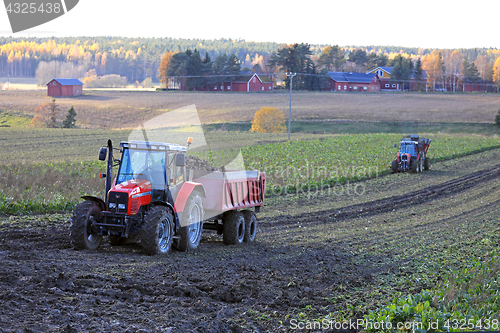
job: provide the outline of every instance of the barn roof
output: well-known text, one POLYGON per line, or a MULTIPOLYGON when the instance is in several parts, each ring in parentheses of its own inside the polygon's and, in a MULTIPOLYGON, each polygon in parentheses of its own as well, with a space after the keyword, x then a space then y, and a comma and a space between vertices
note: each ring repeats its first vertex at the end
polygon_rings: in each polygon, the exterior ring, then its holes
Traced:
POLYGON ((345 72, 328 72, 328 74, 333 81, 340 82, 361 83, 368 83, 372 82, 373 78, 375 77, 375 73, 355 73, 349 72, 351 73, 345 72))
POLYGON ((53 81, 55 81, 64 86, 75 85, 83 85, 83 84, 80 80, 76 79, 57 79, 57 78, 52 80, 45 85, 47 85, 53 81))

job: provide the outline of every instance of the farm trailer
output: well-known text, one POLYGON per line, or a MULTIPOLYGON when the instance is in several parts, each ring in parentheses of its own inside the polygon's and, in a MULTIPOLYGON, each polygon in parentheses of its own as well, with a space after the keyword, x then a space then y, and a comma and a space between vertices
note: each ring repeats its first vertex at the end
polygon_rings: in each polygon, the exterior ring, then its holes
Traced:
POLYGON ((419 135, 411 135, 411 138, 405 138, 400 141, 400 148, 396 155, 396 159, 392 161, 391 168, 392 173, 409 171, 416 172, 421 172, 424 170, 430 170, 430 159, 427 155, 431 140, 424 138, 420 138, 419 135))
POLYGON ((193 170, 187 170, 185 155, 188 147, 175 144, 143 141, 120 142, 121 159, 117 160, 113 158, 113 147, 110 139, 106 147, 102 147, 99 152, 99 160, 107 160, 107 172, 100 175, 106 179, 105 199, 93 196, 83 196, 84 201, 75 208, 71 217, 70 236, 73 246, 77 249, 95 249, 100 246, 103 236, 108 236, 111 245, 121 245, 128 239, 138 239, 147 255, 166 254, 172 246, 181 251, 193 250, 198 247, 203 229, 212 229, 223 235, 223 242, 228 245, 254 241, 257 230, 257 221, 256 214, 264 204, 264 195, 267 175, 258 171, 237 171, 217 172, 193 170), (115 179, 111 182, 113 166, 118 166, 118 172, 115 179))

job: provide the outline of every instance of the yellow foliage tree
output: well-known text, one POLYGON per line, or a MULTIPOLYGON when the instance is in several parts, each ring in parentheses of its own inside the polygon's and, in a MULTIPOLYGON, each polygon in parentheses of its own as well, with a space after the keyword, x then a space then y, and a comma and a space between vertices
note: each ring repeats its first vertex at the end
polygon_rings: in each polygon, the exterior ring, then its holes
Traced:
POLYGON ((273 107, 263 107, 255 113, 254 118, 252 122, 251 132, 264 133, 284 133, 286 130, 285 122, 286 123, 285 113, 281 110, 277 108, 273 107))
POLYGON ((500 88, 500 57, 498 57, 495 61, 493 68, 493 81, 497 88, 497 92, 500 88))

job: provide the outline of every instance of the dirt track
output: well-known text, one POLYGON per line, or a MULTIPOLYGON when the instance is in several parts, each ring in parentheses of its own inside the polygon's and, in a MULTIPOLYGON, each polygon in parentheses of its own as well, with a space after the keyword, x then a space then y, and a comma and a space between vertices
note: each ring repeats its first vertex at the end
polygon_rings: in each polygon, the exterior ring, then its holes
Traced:
POLYGON ((173 253, 166 257, 148 257, 143 254, 138 244, 112 248, 107 242, 96 252, 73 250, 69 242, 67 215, 4 218, 0 228, 0 332, 278 332, 290 330, 290 321, 297 318, 360 317, 368 309, 393 297, 394 292, 412 293, 431 287, 441 279, 443 273, 459 264, 463 257, 443 263, 432 259, 443 255, 444 250, 472 254, 472 246, 485 240, 498 247, 499 219, 500 165, 496 165, 500 151, 491 151, 470 157, 435 164, 428 173, 391 175, 364 182, 366 189, 362 197, 326 195, 307 198, 273 198, 261 221, 256 243, 242 246, 224 246, 219 235, 205 231, 199 250, 193 253, 173 253), (426 258, 432 262, 424 266, 426 258))

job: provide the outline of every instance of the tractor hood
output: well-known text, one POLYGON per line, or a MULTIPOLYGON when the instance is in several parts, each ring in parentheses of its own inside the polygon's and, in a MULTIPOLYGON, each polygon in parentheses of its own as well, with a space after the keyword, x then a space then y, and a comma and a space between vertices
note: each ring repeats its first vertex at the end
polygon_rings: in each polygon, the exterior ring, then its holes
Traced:
POLYGON ((127 192, 129 195, 133 196, 137 194, 143 194, 146 192, 151 191, 151 184, 149 180, 137 179, 132 179, 116 185, 112 188, 111 187, 111 191, 127 192))
POLYGON ((151 184, 149 180, 137 179, 132 179, 116 185, 111 188, 108 195, 108 211, 122 212, 131 215, 136 214, 141 206, 149 204, 152 197, 151 184))

